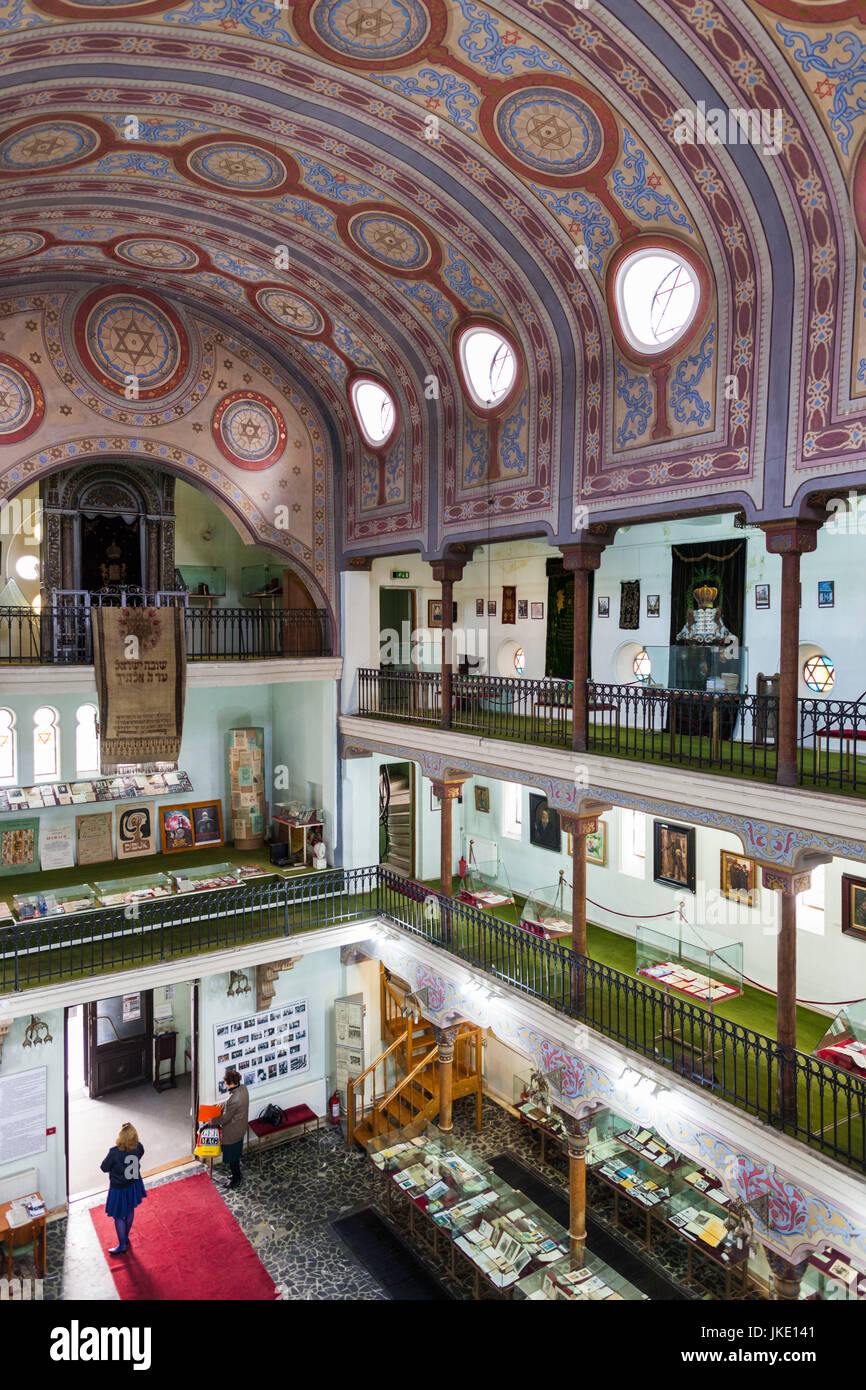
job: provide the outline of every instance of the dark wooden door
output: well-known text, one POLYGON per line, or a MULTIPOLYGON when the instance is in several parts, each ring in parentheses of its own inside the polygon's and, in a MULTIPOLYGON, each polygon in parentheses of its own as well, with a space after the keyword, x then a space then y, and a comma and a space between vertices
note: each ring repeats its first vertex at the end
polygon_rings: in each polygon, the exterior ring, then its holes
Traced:
POLYGON ((115 996, 90 1003, 86 1007, 86 1072, 89 1095, 94 1100, 114 1090, 152 1080, 153 1056, 152 1035, 152 990, 115 996))

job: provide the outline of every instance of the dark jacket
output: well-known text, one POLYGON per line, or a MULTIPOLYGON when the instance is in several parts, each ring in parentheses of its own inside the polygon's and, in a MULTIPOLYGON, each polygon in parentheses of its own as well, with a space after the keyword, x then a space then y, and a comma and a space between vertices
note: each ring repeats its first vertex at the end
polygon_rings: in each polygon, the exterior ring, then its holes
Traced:
POLYGON ((223 1147, 242 1141, 246 1134, 249 1109, 249 1093, 247 1088, 242 1084, 229 1092, 228 1098, 223 1104, 222 1115, 214 1122, 221 1126, 221 1140, 223 1147))
POLYGON ((139 1170, 134 1177, 126 1177, 126 1162, 132 1152, 140 1160, 144 1152, 143 1145, 139 1142, 134 1151, 128 1151, 122 1150, 115 1146, 111 1148, 101 1165, 101 1171, 109 1173, 110 1188, 124 1189, 132 1185, 140 1175, 140 1163, 138 1166, 139 1170))

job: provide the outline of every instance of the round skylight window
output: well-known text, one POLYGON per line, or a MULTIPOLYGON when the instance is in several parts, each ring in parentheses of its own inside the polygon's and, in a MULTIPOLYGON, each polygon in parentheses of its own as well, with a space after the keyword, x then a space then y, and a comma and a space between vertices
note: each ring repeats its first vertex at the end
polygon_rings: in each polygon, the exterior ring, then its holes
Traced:
POLYGON ((694 318, 700 302, 700 285, 696 272, 684 257, 669 249, 649 247, 626 257, 617 269, 614 284, 616 308, 622 330, 632 347, 642 353, 659 353, 672 346, 686 333, 694 318))
POLYGON ((511 343, 502 335, 491 328, 481 325, 468 328, 461 336, 459 342, 459 355, 464 383, 475 404, 487 411, 506 400, 514 385, 517 375, 517 359, 511 343))
POLYGON ((396 409, 393 397, 382 385, 370 379, 362 378, 354 382, 351 388, 351 401, 360 430, 367 444, 373 448, 382 448, 387 444, 393 434, 396 422, 396 409))

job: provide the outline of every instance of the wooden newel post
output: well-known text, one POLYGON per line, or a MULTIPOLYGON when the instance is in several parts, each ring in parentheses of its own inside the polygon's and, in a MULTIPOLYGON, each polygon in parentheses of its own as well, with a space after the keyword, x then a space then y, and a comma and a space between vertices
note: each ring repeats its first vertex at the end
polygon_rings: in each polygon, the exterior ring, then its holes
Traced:
POLYGON ((779 704, 777 742, 777 782, 783 785, 796 785, 798 780, 798 739, 799 729, 798 706, 799 670, 800 555, 817 549, 818 522, 805 522, 794 519, 784 522, 763 524, 768 553, 781 555, 782 567, 780 625, 779 704))
POLYGON ((564 568, 574 575, 573 639, 572 749, 576 751, 585 751, 587 747, 587 684, 589 672, 590 638, 589 593, 589 572, 599 569, 602 552, 612 535, 611 528, 602 526, 603 535, 573 545, 561 547, 564 568))
POLYGON ((438 1051, 439 1085, 439 1129, 448 1134, 453 1128, 452 1114, 453 1100, 453 1063, 455 1044, 458 1032, 458 1027, 440 1028, 433 1026, 432 1030, 437 1043, 438 1051))
POLYGON ((580 1267, 584 1264, 586 1240, 586 1163, 587 1141, 591 1119, 573 1119, 568 1131, 567 1148, 569 1163, 569 1243, 573 1266, 580 1267))
POLYGON ((776 1109, 778 1117, 784 1121, 795 1122, 797 1117, 797 1078, 793 1055, 797 1047, 797 955, 796 896, 810 887, 811 871, 793 871, 762 865, 762 887, 780 894, 777 946, 777 1040, 779 1047, 777 1062, 776 1109))
POLYGON ((432 791, 439 801, 441 809, 440 844, 440 891, 445 896, 453 896, 453 844, 452 811, 453 802, 462 792, 465 779, 451 779, 446 777, 440 781, 432 780, 432 791))
POLYGON ((453 585, 461 579, 466 562, 470 555, 459 559, 449 558, 434 562, 432 566, 432 578, 442 585, 441 709, 441 728, 450 729, 452 720, 453 636, 453 585))

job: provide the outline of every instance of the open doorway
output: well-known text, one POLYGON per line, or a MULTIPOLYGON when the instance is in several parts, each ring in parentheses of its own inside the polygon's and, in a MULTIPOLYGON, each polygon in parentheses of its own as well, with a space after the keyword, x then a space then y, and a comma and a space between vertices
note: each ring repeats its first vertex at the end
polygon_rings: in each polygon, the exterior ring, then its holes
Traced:
POLYGON ((146 1150, 141 1169, 144 1175, 191 1160, 193 1141, 195 1026, 193 1021, 194 987, 184 982, 154 989, 109 996, 66 1009, 67 1094, 68 1112, 67 1139, 68 1188, 70 1199, 107 1190, 108 1180, 99 1167, 125 1121, 133 1123, 146 1150))
POLYGON ((412 669, 412 635, 416 627, 416 594, 414 589, 392 588, 380 588, 379 593, 379 621, 380 669, 399 671, 408 671, 412 669))
POLYGON ((414 767, 412 763, 381 763, 379 782, 379 862, 409 877, 415 876, 414 795, 414 767))

